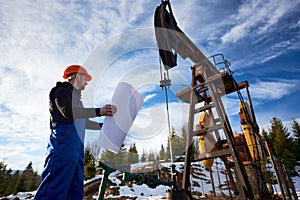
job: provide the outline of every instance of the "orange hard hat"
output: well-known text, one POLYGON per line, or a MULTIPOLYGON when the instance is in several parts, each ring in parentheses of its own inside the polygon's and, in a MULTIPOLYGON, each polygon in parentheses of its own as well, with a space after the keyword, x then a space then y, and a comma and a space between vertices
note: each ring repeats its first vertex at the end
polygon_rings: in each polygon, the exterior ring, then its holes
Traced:
POLYGON ((86 80, 89 81, 93 78, 90 76, 92 75, 88 74, 87 70, 83 67, 79 65, 71 65, 67 67, 64 72, 63 78, 66 79, 72 74, 79 73, 84 74, 86 76, 86 80))

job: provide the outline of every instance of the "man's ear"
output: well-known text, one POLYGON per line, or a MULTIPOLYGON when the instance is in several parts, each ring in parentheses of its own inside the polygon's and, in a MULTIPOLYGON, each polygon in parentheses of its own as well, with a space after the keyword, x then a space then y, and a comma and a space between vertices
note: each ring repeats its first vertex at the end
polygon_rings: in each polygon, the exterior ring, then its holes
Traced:
POLYGON ((80 78, 80 76, 77 72, 75 75, 75 79, 79 80, 80 78))

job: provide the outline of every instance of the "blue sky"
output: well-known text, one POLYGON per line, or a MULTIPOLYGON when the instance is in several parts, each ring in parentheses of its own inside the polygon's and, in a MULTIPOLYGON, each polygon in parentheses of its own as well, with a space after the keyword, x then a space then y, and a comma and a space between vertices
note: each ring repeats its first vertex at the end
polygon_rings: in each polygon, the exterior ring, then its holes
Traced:
MULTIPOLYGON (((100 106, 110 101, 115 87, 119 81, 129 82, 143 95, 145 102, 127 138, 127 143, 136 142, 139 148, 147 151, 160 149, 160 145, 168 135, 163 92, 159 87, 160 76, 158 58, 153 28, 153 19, 154 11, 161 1, 157 0, 83 1, 35 1, 31 0, 17 1, 0 0, 0 39, 1 43, 0 66, 1 77, 0 82, 0 160, 4 159, 11 169, 24 169, 31 160, 36 169, 41 172, 49 133, 48 94, 56 81, 63 81, 62 76, 63 70, 70 64, 84 64, 93 77, 83 94, 85 107, 100 106)), ((273 116, 279 117, 288 127, 292 118, 300 120, 300 110, 298 106, 300 99, 300 0, 263 0, 247 1, 193 0, 187 1, 171 0, 172 9, 179 26, 206 55, 221 53, 231 62, 231 67, 238 82, 248 80, 258 123, 262 127, 267 128, 270 120, 273 116)), ((191 61, 179 58, 177 67, 169 71, 172 82, 170 89, 170 107, 171 123, 178 131, 187 121, 187 106, 176 99, 174 95, 186 85, 190 84, 190 71, 191 61)), ((239 132, 240 128, 236 120, 239 105, 234 96, 229 96, 225 104, 235 132, 239 132)), ((88 131, 86 137, 88 142, 97 140, 98 132, 88 131)))

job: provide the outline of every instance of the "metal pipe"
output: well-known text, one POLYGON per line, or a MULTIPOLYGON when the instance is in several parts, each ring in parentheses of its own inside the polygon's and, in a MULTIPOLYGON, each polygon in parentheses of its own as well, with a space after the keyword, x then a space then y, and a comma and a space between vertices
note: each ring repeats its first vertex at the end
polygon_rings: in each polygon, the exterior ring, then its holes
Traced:
POLYGON ((105 191, 107 186, 109 174, 113 171, 113 169, 103 164, 102 166, 104 170, 104 174, 99 187, 99 193, 98 200, 103 200, 104 198, 105 191))
POLYGON ((286 200, 285 193, 283 188, 279 177, 277 176, 279 176, 278 172, 279 174, 278 170, 277 165, 274 160, 273 155, 270 148, 269 147, 268 143, 267 142, 266 140, 265 142, 266 148, 270 157, 271 162, 275 172, 275 177, 276 175, 277 182, 279 186, 283 199, 286 200))

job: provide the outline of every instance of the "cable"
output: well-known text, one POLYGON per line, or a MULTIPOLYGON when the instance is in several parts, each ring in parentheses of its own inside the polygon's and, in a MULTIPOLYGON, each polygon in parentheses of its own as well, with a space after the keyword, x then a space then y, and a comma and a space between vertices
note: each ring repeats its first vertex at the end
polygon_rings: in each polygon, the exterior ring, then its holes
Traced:
POLYGON ((167 119, 168 127, 169 135, 170 151, 171 163, 173 166, 173 156, 172 147, 171 134, 170 119, 169 112, 168 97, 168 91, 166 86, 164 86, 165 92, 166 103, 167 119))
POLYGON ((171 79, 170 81, 168 71, 164 73, 164 75, 163 77, 162 70, 162 63, 160 59, 160 69, 161 77, 160 86, 165 92, 165 97, 166 109, 167 115, 168 133, 169 133, 168 138, 169 143, 170 147, 170 151, 171 167, 171 176, 173 181, 175 180, 173 162, 172 142, 171 139, 171 131, 170 116, 169 111, 168 94, 168 88, 171 84, 171 79))

